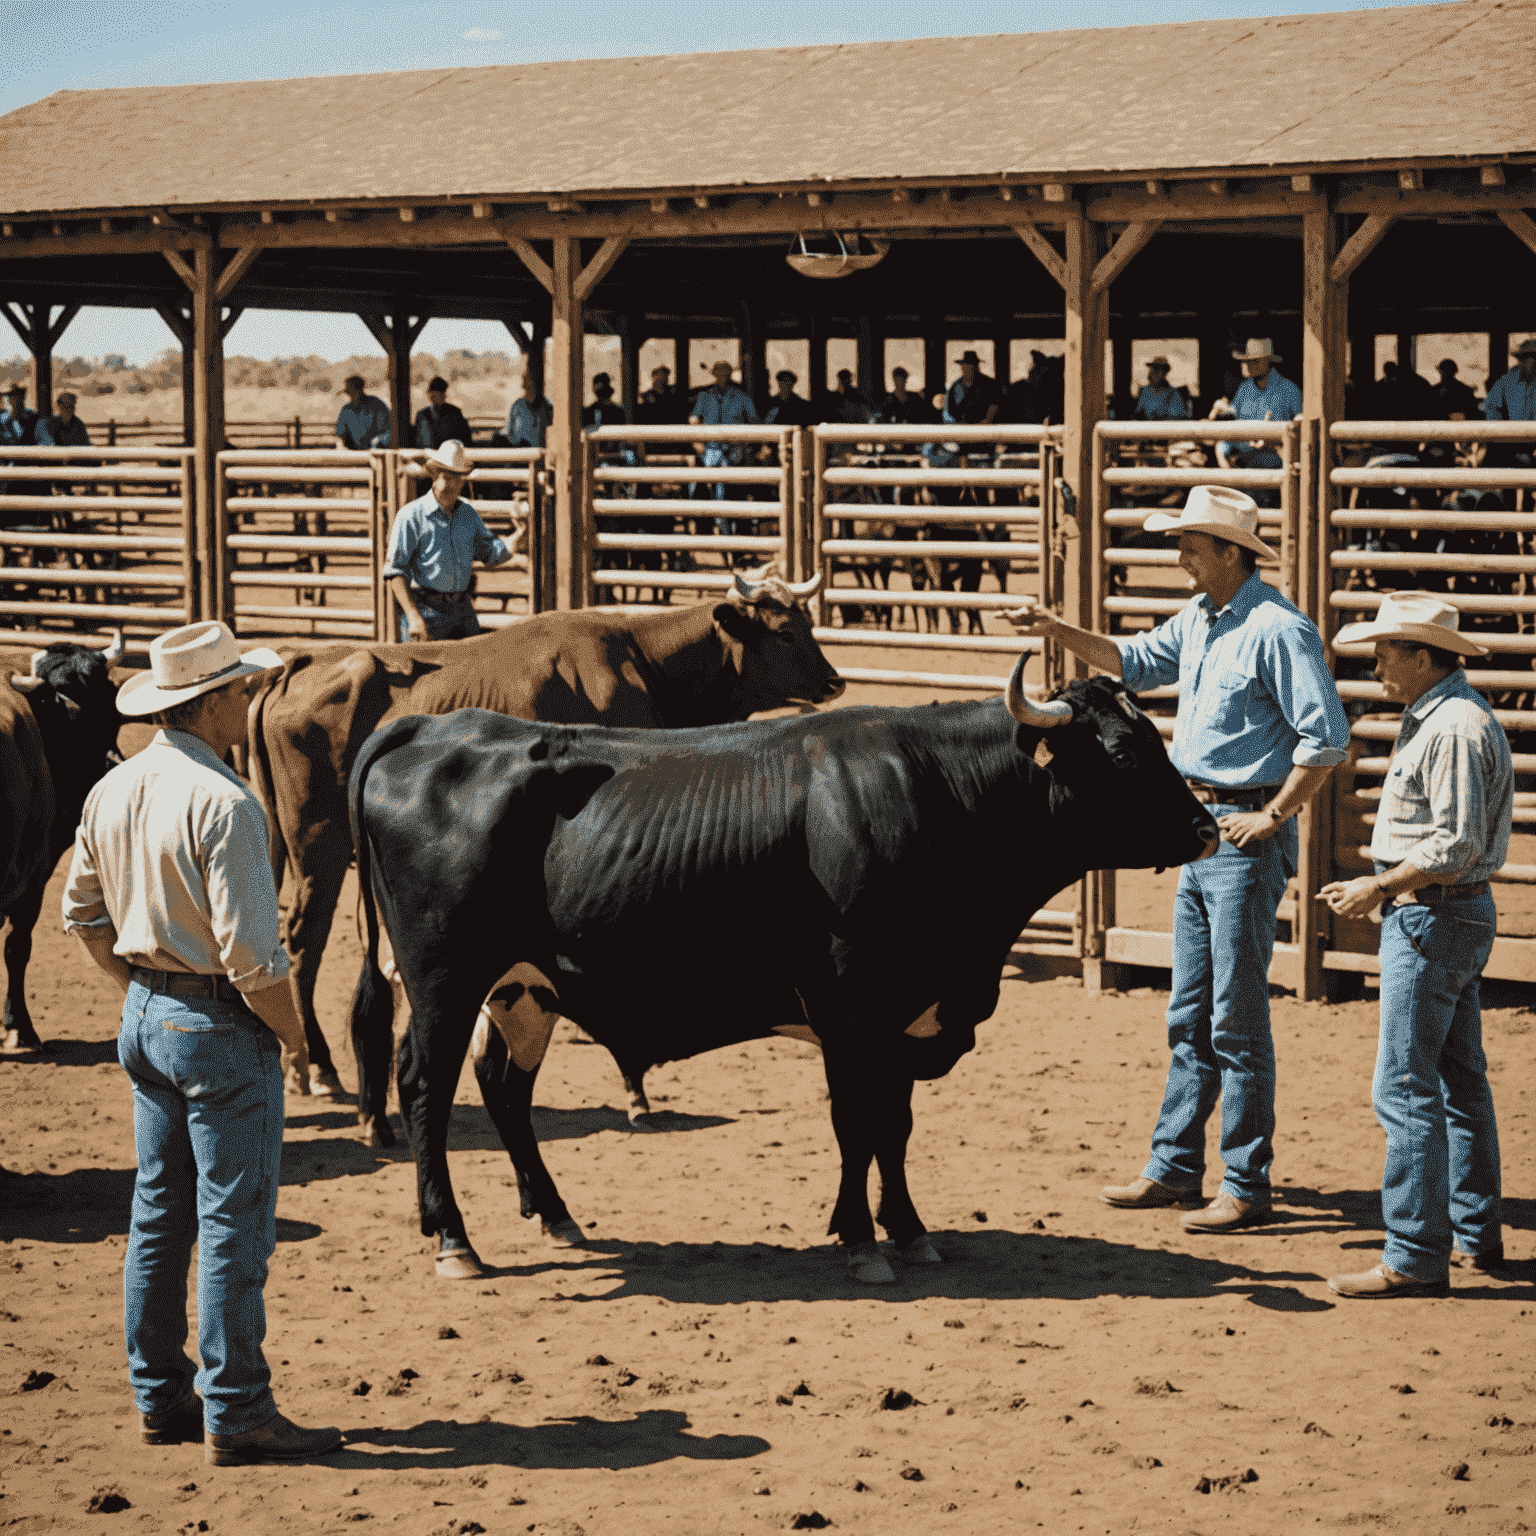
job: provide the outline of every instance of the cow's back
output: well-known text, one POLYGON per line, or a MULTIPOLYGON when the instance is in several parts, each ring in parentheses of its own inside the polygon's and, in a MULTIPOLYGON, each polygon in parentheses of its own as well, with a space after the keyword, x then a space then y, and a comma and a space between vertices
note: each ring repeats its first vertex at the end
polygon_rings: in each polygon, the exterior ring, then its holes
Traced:
POLYGON ((40 875, 46 875, 49 862, 49 832, 54 816, 55 799, 41 734, 26 699, 7 682, 0 681, 0 912, 6 911, 40 875))

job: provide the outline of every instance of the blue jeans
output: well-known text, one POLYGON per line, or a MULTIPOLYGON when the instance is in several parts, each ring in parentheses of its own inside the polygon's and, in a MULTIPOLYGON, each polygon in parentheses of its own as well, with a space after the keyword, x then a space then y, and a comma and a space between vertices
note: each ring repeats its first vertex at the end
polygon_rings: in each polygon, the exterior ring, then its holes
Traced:
POLYGON ((1417 903, 1392 908, 1383 920, 1381 936, 1380 1034, 1372 1103, 1388 1139, 1381 1202, 1388 1235, 1383 1261, 1395 1271, 1416 1281, 1439 1282, 1447 1279, 1453 1232, 1459 1247, 1473 1255, 1501 1248, 1501 1177, 1497 1125, 1481 1039, 1480 974, 1489 956, 1495 932, 1495 906, 1490 893, 1434 906, 1417 903))
MULTIPOLYGON (((1178 1189, 1200 1188, 1205 1171, 1205 1125, 1220 1097, 1222 1112, 1220 1151, 1226 1169, 1222 1189, 1244 1201, 1268 1202, 1273 1154, 1275 1068, 1267 979, 1275 939, 1277 906, 1296 867, 1298 844, 1294 819, 1268 839, 1242 848, 1222 840, 1213 856, 1181 868, 1175 906, 1172 993, 1167 1015, 1171 1065, 1145 1176, 1178 1189)), ((1208 808, 1217 819, 1240 808, 1214 804, 1208 808)))
POLYGON ((165 995, 134 981, 127 994, 119 1039, 119 1061, 132 1080, 137 1171, 124 1279, 126 1340, 131 1382, 140 1412, 156 1412, 181 1405, 194 1389, 194 1367, 187 1356, 187 1276, 194 1243, 199 1249, 198 1305, 200 1369, 195 1375, 209 1433, 235 1434, 261 1427, 277 1413, 262 1347, 266 1329, 263 1289, 276 1234, 275 1213, 284 1123, 283 1093, 278 1039, 242 1004, 165 995))

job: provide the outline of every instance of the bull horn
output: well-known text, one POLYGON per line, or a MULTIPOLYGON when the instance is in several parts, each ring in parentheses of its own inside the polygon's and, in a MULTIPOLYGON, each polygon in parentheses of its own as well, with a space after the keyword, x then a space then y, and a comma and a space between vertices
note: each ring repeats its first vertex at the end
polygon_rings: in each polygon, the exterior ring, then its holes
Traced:
POLYGON ((1028 698, 1023 689, 1022 674, 1027 652, 1016 665, 1009 679, 1005 694, 1006 707, 1013 718, 1023 725, 1042 730, 1046 730, 1071 722, 1074 716, 1071 704, 1062 699, 1037 704, 1028 698))
POLYGON ((33 679, 37 679, 41 675, 38 670, 40 662, 47 653, 46 650, 38 650, 31 654, 30 675, 33 679))
POLYGON ((808 598, 816 593, 822 585, 823 576, 819 571, 807 581, 799 584, 786 582, 787 589, 798 601, 808 598))
POLYGON ((43 681, 40 677, 17 674, 11 674, 11 683, 14 689, 22 693, 29 693, 41 685, 43 681))
POLYGON ((125 651, 124 636, 122 630, 112 630, 113 639, 111 643, 101 654, 106 665, 109 669, 117 664, 121 659, 125 651))
POLYGON ((733 577, 736 591, 746 602, 754 601, 760 589, 757 585, 748 584, 738 571, 733 577))

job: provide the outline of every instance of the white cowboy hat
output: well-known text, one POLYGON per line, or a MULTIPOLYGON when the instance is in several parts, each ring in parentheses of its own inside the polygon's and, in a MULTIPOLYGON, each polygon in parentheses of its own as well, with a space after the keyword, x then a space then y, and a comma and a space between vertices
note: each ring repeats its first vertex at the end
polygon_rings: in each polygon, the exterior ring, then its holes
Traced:
POLYGON ((1249 337, 1243 351, 1234 351, 1232 355, 1234 359, 1250 362, 1266 359, 1277 363, 1283 360, 1281 356, 1273 350, 1271 337, 1249 337))
POLYGON ((134 717, 148 715, 186 701, 245 677, 283 665, 283 658, 272 650, 261 646, 242 654, 232 631, 220 621, 207 621, 172 629, 149 643, 150 671, 130 679, 117 693, 117 708, 122 715, 134 717))
POLYGON ((1184 507, 1178 514, 1154 513, 1143 524, 1144 530, 1156 532, 1201 532, 1241 546, 1256 554, 1262 563, 1278 563, 1278 557, 1257 533, 1258 509, 1255 500, 1238 490, 1217 486, 1196 486, 1190 490, 1184 507))
POLYGON ((468 456, 462 442, 456 439, 449 439, 424 454, 420 462, 424 468, 441 469, 467 477, 474 476, 475 466, 468 456))
POLYGON ((1335 638, 1335 645, 1348 645, 1395 639, 1415 641, 1425 645, 1464 654, 1487 655, 1489 649, 1459 632, 1459 610, 1441 597, 1425 592, 1397 592, 1384 595, 1374 620, 1361 621, 1342 626, 1335 638))

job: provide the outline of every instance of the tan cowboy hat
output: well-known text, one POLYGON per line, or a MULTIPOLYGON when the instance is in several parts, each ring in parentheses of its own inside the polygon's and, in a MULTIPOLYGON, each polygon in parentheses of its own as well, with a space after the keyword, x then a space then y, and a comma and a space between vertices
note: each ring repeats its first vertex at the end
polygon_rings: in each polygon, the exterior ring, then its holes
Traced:
POLYGON ((1511 356, 1520 357, 1531 354, 1536 354, 1536 337, 1528 337, 1520 342, 1516 347, 1511 350, 1511 356))
POLYGON ((1425 592, 1397 592, 1384 595, 1375 619, 1342 626, 1335 638, 1335 645, 1369 644, 1379 640, 1402 639, 1463 654, 1488 655, 1488 649, 1459 631, 1459 610, 1439 596, 1425 592))
POLYGON ((1257 534, 1258 508, 1254 500, 1239 490, 1216 486, 1198 486, 1191 489, 1183 509, 1176 514, 1154 513, 1143 524, 1144 530, 1156 532, 1201 532, 1241 546, 1256 554, 1262 563, 1279 563, 1274 550, 1257 534))
POLYGON ((242 678, 283 665, 283 657, 264 646, 242 653, 233 632, 220 621, 207 621, 172 629, 149 643, 150 671, 130 679, 117 693, 117 708, 122 715, 134 717, 151 714, 188 700, 242 678))
POLYGON ((1232 355, 1234 359, 1247 362, 1252 362, 1266 359, 1277 363, 1283 360, 1281 356, 1273 350, 1271 337, 1249 337, 1243 351, 1234 351, 1232 355))
POLYGON ((468 478, 475 474, 474 462, 468 457, 463 443, 455 439, 450 439, 424 454, 420 462, 424 468, 445 470, 468 478))

